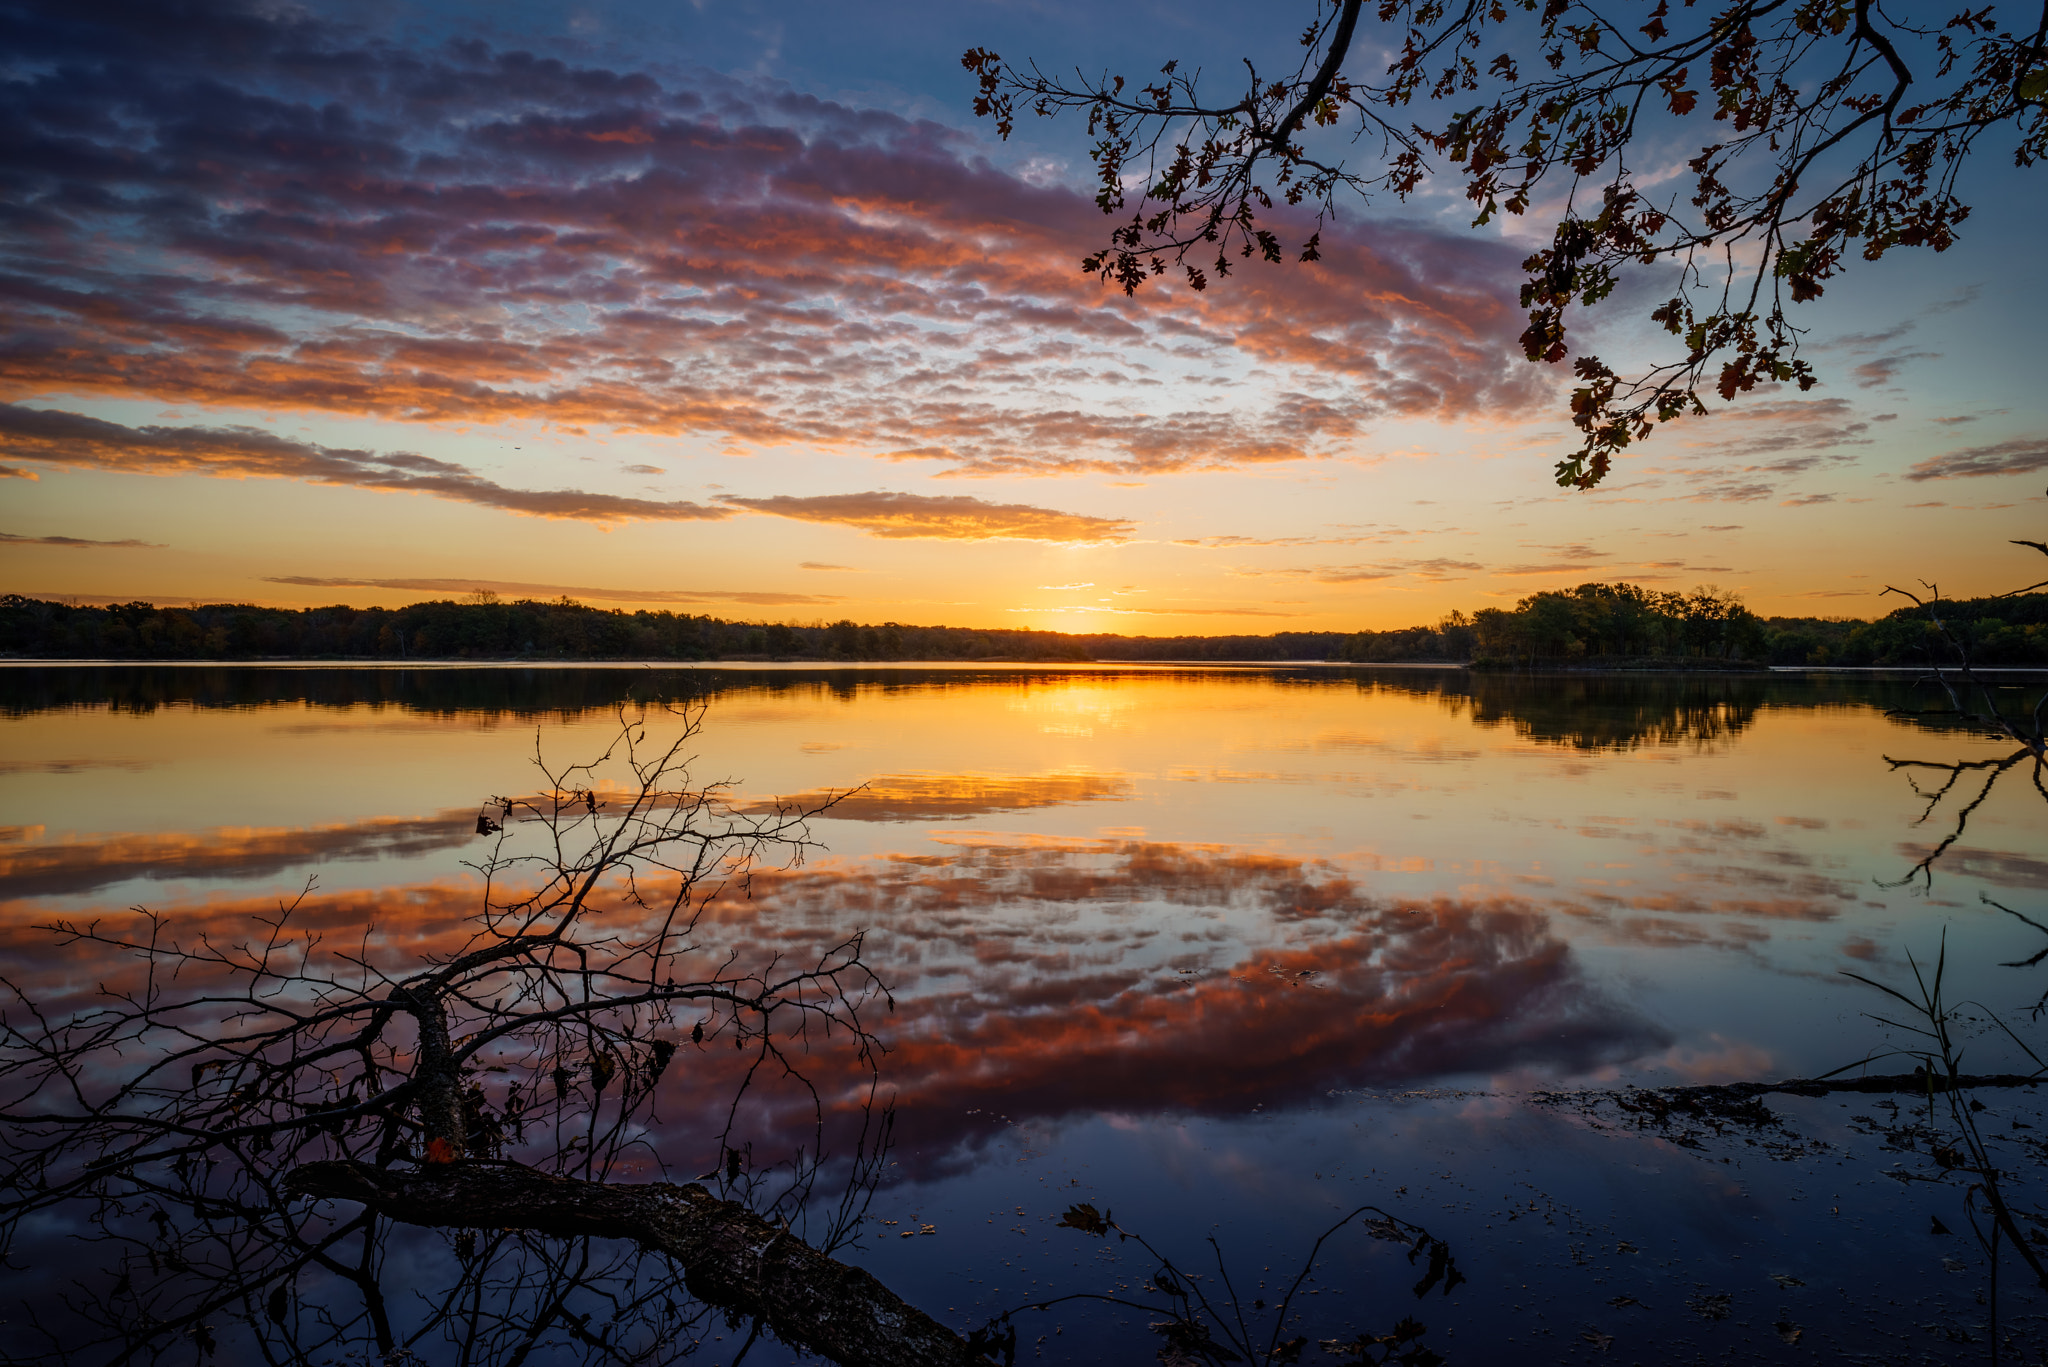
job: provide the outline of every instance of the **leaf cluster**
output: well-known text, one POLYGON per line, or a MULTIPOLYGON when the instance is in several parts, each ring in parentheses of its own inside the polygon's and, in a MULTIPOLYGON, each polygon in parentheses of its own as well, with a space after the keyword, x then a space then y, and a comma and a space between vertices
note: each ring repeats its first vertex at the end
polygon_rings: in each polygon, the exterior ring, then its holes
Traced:
POLYGON ((1993 6, 1890 11, 1869 0, 1736 0, 1718 8, 1661 0, 1376 0, 1377 46, 1392 54, 1382 72, 1355 74, 1365 0, 1317 0, 1294 70, 1270 76, 1246 60, 1237 98, 1218 100, 1174 60, 1142 87, 1112 75, 1056 77, 977 47, 962 58, 979 83, 974 108, 1008 138, 1020 113, 1086 116, 1100 209, 1119 220, 1082 268, 1131 291, 1174 268, 1198 291, 1209 282, 1200 260, 1227 276, 1233 259, 1317 261, 1341 196, 1386 191, 1404 200, 1448 175, 1485 225, 1503 213, 1551 220, 1548 244, 1522 262, 1523 349, 1531 361, 1567 361, 1570 311, 1606 300, 1632 267, 1675 267, 1676 289, 1649 317, 1683 346, 1683 355, 1625 375, 1592 354, 1575 358, 1570 410, 1582 444, 1555 469, 1559 485, 1588 489, 1605 479, 1617 455, 1667 422, 1767 384, 1816 385, 1785 306, 1818 297, 1854 256, 1873 261, 1902 246, 1947 250, 1971 209, 1956 193, 1957 175, 1987 130, 2010 126, 2013 163, 2029 168, 2048 151, 2048 6, 2008 24, 1993 6), (1314 227, 1296 250, 1271 225, 1276 202, 1314 210, 1314 227), (1695 151, 1667 167, 1665 146, 1689 139, 1695 151), (1350 161, 1338 140, 1345 131, 1371 155, 1350 161))

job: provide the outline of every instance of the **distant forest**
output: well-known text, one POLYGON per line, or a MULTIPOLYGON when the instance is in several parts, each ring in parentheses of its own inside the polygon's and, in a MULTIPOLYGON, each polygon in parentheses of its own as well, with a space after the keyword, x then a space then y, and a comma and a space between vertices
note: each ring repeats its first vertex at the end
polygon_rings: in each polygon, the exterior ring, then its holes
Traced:
MULTIPOLYGON (((1671 594, 1630 584, 1589 583, 1573 589, 1532 594, 1514 607, 1451 613, 1433 625, 1381 631, 1166 637, 856 623, 757 623, 675 613, 594 608, 567 600, 498 602, 486 595, 396 608, 279 608, 228 604, 175 608, 145 603, 81 606, 9 595, 0 598, 0 655, 18 658, 96 658, 130 660, 365 659, 384 660, 663 660, 772 659, 830 661, 1125 660, 1563 663, 1655 659, 1807 665, 1913 665, 1927 662, 1938 641, 1924 609, 1908 605, 1873 621, 1756 616, 1730 596, 1709 591, 1671 594)), ((1976 661, 1988 665, 2048 665, 2048 592, 1943 604, 1951 628, 1969 641, 1976 661)))

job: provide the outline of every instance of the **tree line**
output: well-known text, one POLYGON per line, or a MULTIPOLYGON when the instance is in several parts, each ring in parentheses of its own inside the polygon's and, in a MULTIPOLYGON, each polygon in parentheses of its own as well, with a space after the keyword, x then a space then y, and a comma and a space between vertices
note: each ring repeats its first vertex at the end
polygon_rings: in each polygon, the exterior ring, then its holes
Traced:
POLYGON ((11 595, 0 597, 0 654, 33 658, 156 659, 606 659, 985 660, 1084 661, 1107 658, 1242 661, 1339 658, 1348 632, 1297 632, 1255 636, 1146 637, 899 624, 748 622, 674 612, 593 608, 567 599, 500 602, 478 594, 465 601, 433 601, 393 609, 338 606, 299 609, 237 604, 161 607, 145 602, 86 607, 11 595))
MULTIPOLYGON (((1926 663, 1939 641, 1928 606, 1910 604, 1875 620, 1757 616, 1731 595, 1705 588, 1686 595, 1623 583, 1590 583, 1526 596, 1513 607, 1453 611, 1432 625, 1362 632, 1284 632, 1261 635, 1157 636, 834 622, 747 622, 676 612, 595 608, 569 600, 429 601, 398 608, 282 608, 243 604, 161 607, 143 601, 92 607, 9 595, 0 598, 0 656, 122 660, 371 659, 699 660, 745 658, 838 661, 1111 660, 1569 663, 1682 660, 1792 665, 1908 666, 1926 663)), ((1941 603, 1943 620, 1983 665, 2048 665, 2048 592, 1941 603)))
POLYGON ((1706 587, 1686 594, 1624 583, 1595 583, 1529 595, 1510 608, 1483 608, 1471 614, 1453 610, 1434 626, 1354 634, 1335 658, 1369 663, 1438 659, 1504 664, 1646 660, 1704 660, 1797 666, 1916 666, 1945 655, 1931 614, 1936 611, 1981 665, 2048 665, 2048 594, 2029 593, 1901 607, 1877 619, 1757 616, 1732 595, 1706 587))

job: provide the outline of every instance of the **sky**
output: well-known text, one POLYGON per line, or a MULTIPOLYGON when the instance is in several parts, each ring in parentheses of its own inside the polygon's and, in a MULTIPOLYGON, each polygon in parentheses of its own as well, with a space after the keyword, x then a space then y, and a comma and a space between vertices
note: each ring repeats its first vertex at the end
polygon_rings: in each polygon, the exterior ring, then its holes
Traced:
MULTIPOLYGON (((1591 580, 1730 589, 1763 614, 1878 616, 1884 586, 1930 581, 1956 596, 2012 589, 2038 576, 2010 538, 2042 536, 2048 449, 2038 338, 2048 287, 2037 231, 2048 188, 1990 143, 1960 187, 1975 209, 1954 249, 1862 264, 1797 316, 1824 383, 1809 393, 1760 391, 1636 447, 1595 493, 1557 490, 1550 468, 1577 445, 1561 399, 1567 375, 1521 358, 1517 267, 1539 230, 1516 219, 1475 230, 1454 190, 1346 206, 1316 265, 1248 266, 1201 295, 1167 283, 1129 298, 1078 269, 1104 233, 1079 125, 1026 123, 1008 144, 973 119, 966 47, 1141 74, 1170 57, 1233 70, 1242 55, 1278 60, 1304 21, 1222 4, 1125 4, 1113 25, 1084 3, 417 2, 0 4, 0 591, 93 601, 394 605, 477 590, 769 621, 840 620, 1159 634, 1390 629, 1591 580)), ((1640 281, 1581 334, 1611 364, 1661 356, 1636 306, 1669 281, 1640 281)))

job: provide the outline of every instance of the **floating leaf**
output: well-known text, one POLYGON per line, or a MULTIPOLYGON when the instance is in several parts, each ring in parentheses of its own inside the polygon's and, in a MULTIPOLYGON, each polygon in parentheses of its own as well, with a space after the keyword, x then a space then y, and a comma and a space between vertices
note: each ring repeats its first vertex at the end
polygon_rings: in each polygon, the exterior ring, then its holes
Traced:
POLYGON ((1076 1229, 1084 1233, 1104 1237, 1111 1231, 1108 1215, 1100 1212, 1090 1203, 1079 1203, 1070 1207, 1058 1222, 1056 1227, 1067 1227, 1076 1229))
POLYGON ((1709 1293, 1702 1291, 1686 1301, 1687 1307, 1704 1319, 1719 1320, 1727 1318, 1731 1310, 1732 1297, 1730 1293, 1709 1293))

